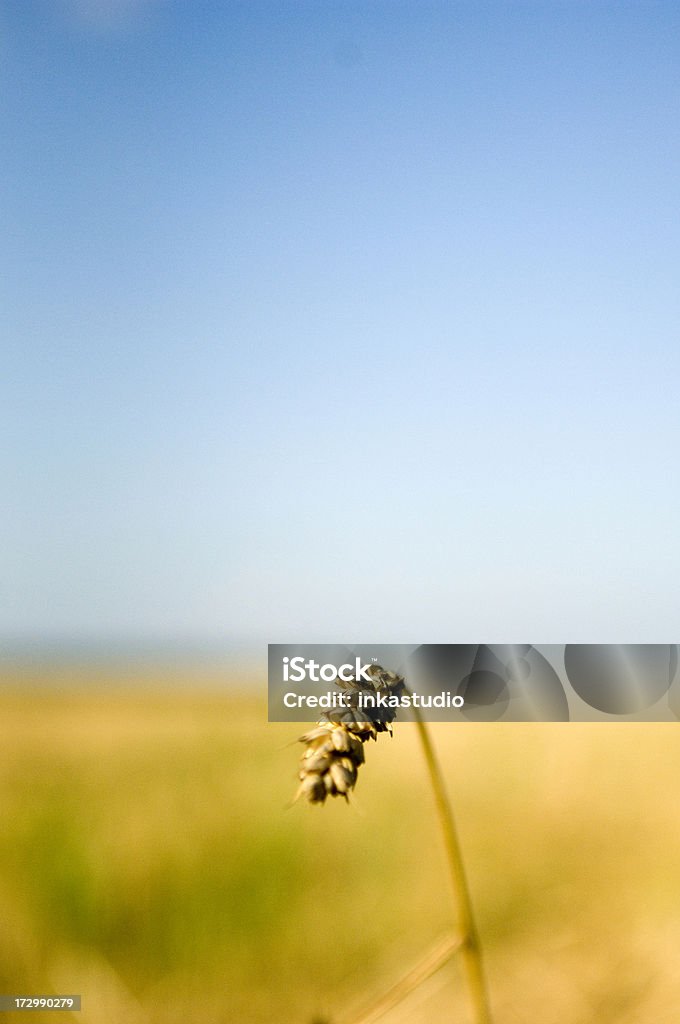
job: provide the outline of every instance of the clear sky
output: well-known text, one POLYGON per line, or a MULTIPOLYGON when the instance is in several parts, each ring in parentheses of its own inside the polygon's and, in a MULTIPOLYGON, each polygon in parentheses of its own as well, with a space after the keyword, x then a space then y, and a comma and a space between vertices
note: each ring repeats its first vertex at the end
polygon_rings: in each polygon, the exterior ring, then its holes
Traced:
POLYGON ((2 305, 0 633, 5 637, 190 637, 260 641, 664 642, 678 640, 680 596, 678 440, 680 435, 680 6, 676 3, 598 3, 202 2, 150 0, 5 0, 0 9, 2 305))

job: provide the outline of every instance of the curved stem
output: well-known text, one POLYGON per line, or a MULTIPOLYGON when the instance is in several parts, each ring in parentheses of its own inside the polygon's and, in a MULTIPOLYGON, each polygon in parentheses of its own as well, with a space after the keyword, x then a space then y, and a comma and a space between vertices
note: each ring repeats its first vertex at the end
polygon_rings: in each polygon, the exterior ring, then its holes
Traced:
POLYGON ((454 954, 460 950, 462 943, 458 937, 446 937, 419 963, 393 986, 390 990, 377 1000, 369 1009, 365 1009, 359 1017, 352 1018, 351 1024, 373 1024, 388 1012, 400 1003, 412 992, 432 976, 451 959, 454 954))
POLYGON ((429 775, 444 841, 452 883, 461 941, 460 951, 469 989, 475 1024, 492 1024, 491 1014, 484 972, 481 946, 473 914, 471 899, 456 828, 442 773, 432 743, 430 734, 418 708, 414 707, 413 712, 429 775))

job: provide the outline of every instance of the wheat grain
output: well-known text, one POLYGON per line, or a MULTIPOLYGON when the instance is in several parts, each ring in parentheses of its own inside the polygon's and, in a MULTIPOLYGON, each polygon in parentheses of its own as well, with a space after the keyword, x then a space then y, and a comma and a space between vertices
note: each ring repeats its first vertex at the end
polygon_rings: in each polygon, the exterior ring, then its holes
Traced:
POLYGON ((359 709, 360 695, 364 692, 400 696, 404 689, 404 679, 398 675, 374 663, 367 671, 371 682, 353 678, 339 683, 347 692, 347 707, 324 714, 315 728, 304 734, 299 741, 305 744, 299 771, 300 784, 294 799, 304 796, 310 803, 324 803, 328 796, 341 796, 346 799, 356 783, 358 770, 365 760, 363 745, 368 739, 376 739, 380 732, 392 732, 392 724, 397 712, 392 708, 382 707, 359 709))

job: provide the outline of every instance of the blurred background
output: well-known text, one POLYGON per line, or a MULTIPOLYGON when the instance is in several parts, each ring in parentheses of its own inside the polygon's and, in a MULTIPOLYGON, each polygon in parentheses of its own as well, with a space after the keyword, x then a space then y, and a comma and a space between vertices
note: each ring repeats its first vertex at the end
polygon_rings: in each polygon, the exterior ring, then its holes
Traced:
MULTIPOLYGON (((0 9, 0 185, 3 370, 1 377, 0 742, 0 988, 83 993, 86 1021, 342 1021, 412 964, 450 927, 438 836, 411 726, 371 747, 352 806, 287 807, 295 785, 297 728, 265 722, 265 642, 665 642, 676 639, 679 573, 677 447, 680 12, 674 3, 183 3, 178 0, 5 0, 0 9)), ((473 725, 435 732, 458 808, 499 1021, 670 1021, 680 995, 672 898, 680 838, 671 787, 678 767, 672 726, 473 725)), ((418 1022, 467 1012, 455 968, 446 969, 390 1018, 418 1022)))
MULTIPOLYGON (((352 802, 289 806, 296 787, 300 724, 266 722, 265 701, 236 689, 235 679, 193 674, 193 690, 168 688, 164 673, 97 687, 70 674, 46 690, 44 674, 2 695, 3 741, 0 753, 0 991, 8 993, 82 993, 83 1011, 66 1015, 87 1024, 166 1024, 185 1020, 348 1024, 454 929, 447 870, 428 782, 412 724, 395 725, 395 736, 369 744, 352 802)), ((540 1021, 546 1024, 674 1024, 680 999, 677 898, 680 828, 675 802, 680 753, 673 724, 442 724, 431 726, 456 811, 485 953, 495 1019, 500 1024, 540 1021)), ((383 1018, 389 1024, 470 1021, 464 978, 454 960, 383 1018)), ((54 1013, 33 1015, 49 1024, 54 1013)))

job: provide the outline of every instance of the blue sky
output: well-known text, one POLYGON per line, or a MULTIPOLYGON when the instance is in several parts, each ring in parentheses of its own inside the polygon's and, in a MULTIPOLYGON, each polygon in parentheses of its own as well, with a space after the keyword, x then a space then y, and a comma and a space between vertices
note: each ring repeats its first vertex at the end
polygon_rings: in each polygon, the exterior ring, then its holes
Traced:
POLYGON ((152 637, 250 641, 410 641, 663 642, 677 638, 680 568, 677 537, 680 344, 680 10, 675 3, 182 3, 171 0, 12 0, 0 9, 2 184, 3 479, 0 632, 6 638, 152 637))

